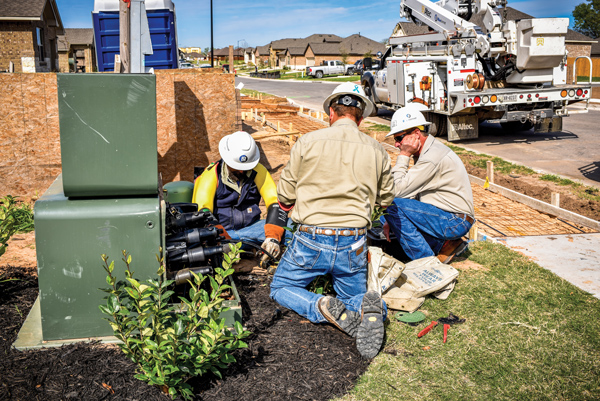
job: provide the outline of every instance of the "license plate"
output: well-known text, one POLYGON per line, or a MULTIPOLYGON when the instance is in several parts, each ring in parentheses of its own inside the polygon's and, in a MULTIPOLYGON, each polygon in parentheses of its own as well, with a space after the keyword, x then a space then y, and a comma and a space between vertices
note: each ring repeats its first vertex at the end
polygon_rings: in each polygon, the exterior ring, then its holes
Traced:
POLYGON ((517 101, 517 96, 516 94, 514 95, 504 95, 504 99, 503 97, 504 102, 508 102, 517 101))

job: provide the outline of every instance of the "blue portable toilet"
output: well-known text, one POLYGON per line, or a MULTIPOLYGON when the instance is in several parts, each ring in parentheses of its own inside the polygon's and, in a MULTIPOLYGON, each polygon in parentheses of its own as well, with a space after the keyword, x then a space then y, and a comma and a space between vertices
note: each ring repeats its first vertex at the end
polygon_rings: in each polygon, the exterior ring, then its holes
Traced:
MULTIPOLYGON (((178 55, 175 14, 175 6, 171 0, 146 0, 145 5, 153 51, 152 55, 145 55, 145 67, 157 69, 178 69, 178 55)), ((114 61, 115 55, 120 53, 119 26, 119 0, 95 0, 93 14, 94 37, 97 56, 98 71, 102 72, 109 71, 114 71, 114 61)))

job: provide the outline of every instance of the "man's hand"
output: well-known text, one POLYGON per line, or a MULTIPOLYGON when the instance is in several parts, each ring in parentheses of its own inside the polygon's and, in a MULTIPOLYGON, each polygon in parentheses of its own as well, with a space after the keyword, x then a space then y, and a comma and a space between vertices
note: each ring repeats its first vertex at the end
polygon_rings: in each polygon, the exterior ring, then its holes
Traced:
POLYGON ((383 226, 383 232, 388 242, 391 242, 390 237, 390 227, 388 222, 386 221, 383 226))
MULTIPOLYGON (((275 258, 279 257, 280 251, 280 244, 278 240, 274 238, 266 238, 261 247, 264 250, 275 258)), ((261 258, 260 264, 261 266, 265 264, 269 258, 268 254, 264 254, 261 258)))
POLYGON ((418 134, 412 134, 405 136, 400 145, 400 155, 407 156, 409 157, 418 152, 421 146, 420 138, 418 134))

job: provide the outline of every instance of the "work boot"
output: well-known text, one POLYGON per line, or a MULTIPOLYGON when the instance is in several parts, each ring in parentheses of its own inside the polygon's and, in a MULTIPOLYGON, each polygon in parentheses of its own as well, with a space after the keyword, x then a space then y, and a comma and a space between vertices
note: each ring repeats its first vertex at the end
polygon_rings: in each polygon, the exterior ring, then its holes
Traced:
POLYGON ((350 336, 355 337, 360 321, 360 316, 358 312, 351 311, 347 310, 343 302, 336 298, 329 296, 321 297, 317 304, 319 310, 326 320, 350 336))
POLYGON ((361 322, 357 332, 356 338, 357 348, 362 357, 369 359, 373 358, 378 354, 383 342, 384 336, 383 309, 382 301, 380 295, 375 291, 369 291, 364 295, 362 303, 362 311, 361 322))
POLYGON ((458 255, 464 251, 467 247, 468 243, 461 238, 454 240, 447 240, 443 245, 440 251, 437 256, 441 263, 449 264, 454 257, 454 256, 458 255))

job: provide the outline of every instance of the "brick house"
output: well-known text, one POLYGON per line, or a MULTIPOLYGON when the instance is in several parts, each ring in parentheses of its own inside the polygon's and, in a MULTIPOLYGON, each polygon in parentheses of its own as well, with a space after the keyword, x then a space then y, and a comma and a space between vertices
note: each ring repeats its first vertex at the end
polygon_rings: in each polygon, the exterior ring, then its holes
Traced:
POLYGON ((96 65, 95 59, 96 53, 94 46, 94 38, 93 29, 89 28, 65 28, 65 35, 58 35, 59 72, 93 72, 96 65))
POLYGON ((58 70, 58 44, 57 36, 64 34, 63 25, 58 10, 56 0, 21 0, 17 1, 0 1, 0 71, 8 71, 12 62, 14 72, 49 72, 58 70))
POLYGON ((257 46, 254 50, 254 56, 256 65, 262 64, 263 65, 267 65, 269 60, 270 51, 269 46, 269 44, 262 46, 257 46))
MULTIPOLYGON (((218 49, 214 49, 214 55, 215 61, 224 62, 228 61, 229 55, 229 47, 225 47, 225 48, 218 49)), ((233 53, 234 61, 237 61, 244 60, 244 55, 242 47, 237 49, 233 49, 233 53)))
POLYGON ((307 66, 319 65, 322 61, 327 60, 336 59, 341 60, 346 58, 347 63, 353 63, 358 60, 363 58, 366 54, 375 54, 379 51, 385 51, 385 45, 365 37, 359 34, 355 34, 344 38, 331 34, 314 34, 305 38, 299 38, 283 39, 272 42, 265 46, 269 48, 269 57, 270 65, 274 67, 280 67, 287 66, 293 69, 303 69, 307 66))

